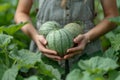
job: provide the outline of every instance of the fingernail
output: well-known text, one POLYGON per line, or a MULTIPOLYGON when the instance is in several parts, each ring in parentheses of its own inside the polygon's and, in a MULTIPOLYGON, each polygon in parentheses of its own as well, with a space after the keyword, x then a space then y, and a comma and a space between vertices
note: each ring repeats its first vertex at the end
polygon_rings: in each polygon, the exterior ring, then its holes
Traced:
POLYGON ((65 59, 68 57, 64 56, 64 60, 65 59))
POLYGON ((76 41, 76 39, 73 40, 76 41))
POLYGON ((48 42, 44 41, 44 45, 45 44, 48 42))
POLYGON ((77 43, 77 39, 74 39, 74 42, 77 43))

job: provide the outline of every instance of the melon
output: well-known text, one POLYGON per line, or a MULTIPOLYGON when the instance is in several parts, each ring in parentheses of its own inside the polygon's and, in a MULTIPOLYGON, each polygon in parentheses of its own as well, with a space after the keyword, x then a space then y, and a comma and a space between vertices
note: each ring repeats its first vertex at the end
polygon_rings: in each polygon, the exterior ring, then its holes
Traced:
POLYGON ((50 31, 60 29, 61 28, 60 24, 55 21, 48 21, 46 22, 40 26, 39 33, 40 35, 44 35, 46 38, 46 36, 50 31))
POLYGON ((62 57, 67 53, 67 49, 71 48, 72 46, 73 48, 73 36, 72 38, 71 33, 64 29, 60 29, 58 30, 54 30, 49 33, 46 37, 47 42, 48 40, 47 48, 49 48, 49 49, 57 51, 58 55, 62 57))
POLYGON ((66 29, 68 31, 75 37, 82 33, 83 31, 83 26, 76 23, 70 23, 66 25, 65 24, 64 29, 66 29))
POLYGON ((58 55, 62 57, 67 53, 67 49, 71 48, 75 45, 74 44, 73 40, 77 35, 82 34, 82 26, 78 25, 80 24, 74 23, 70 23, 66 25, 62 28, 57 22, 53 21, 49 21, 45 23, 40 27, 39 32, 40 34, 44 35, 47 41, 46 49, 47 48, 53 50, 55 50, 58 54, 58 55))

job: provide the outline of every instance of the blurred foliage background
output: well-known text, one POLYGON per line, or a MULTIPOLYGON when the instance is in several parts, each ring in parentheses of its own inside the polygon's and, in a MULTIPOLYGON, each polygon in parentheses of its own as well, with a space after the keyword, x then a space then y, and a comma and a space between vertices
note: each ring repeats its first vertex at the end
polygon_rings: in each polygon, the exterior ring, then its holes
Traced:
MULTIPOLYGON (((0 26, 6 25, 10 25, 10 24, 14 23, 14 16, 17 5, 17 4, 19 0, 0 0, 0 26)), ((36 6, 36 2, 34 6, 33 4, 33 9, 31 11, 31 17, 34 22, 35 22, 35 16, 36 12, 35 8, 36 6)))
MULTIPOLYGON (((14 19, 15 9, 16 11, 17 4, 19 0, 0 0, 0 27, 5 26, 7 27, 12 24, 15 24, 14 19)), ((19 46, 19 48, 29 48, 30 38, 23 33, 22 32, 20 29, 16 34, 13 35, 16 40, 16 42, 19 46)), ((31 15, 33 19, 34 23, 35 21, 35 16, 36 12, 32 11, 31 10, 31 15)))
POLYGON ((18 0, 0 0, 0 26, 7 25, 9 25, 14 22, 13 19, 13 18, 15 11, 17 3, 18 0))

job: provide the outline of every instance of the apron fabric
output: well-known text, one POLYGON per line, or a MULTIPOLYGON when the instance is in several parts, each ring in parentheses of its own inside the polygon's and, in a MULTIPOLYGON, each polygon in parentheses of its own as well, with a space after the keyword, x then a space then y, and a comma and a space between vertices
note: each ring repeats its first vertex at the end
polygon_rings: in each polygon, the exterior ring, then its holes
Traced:
MULTIPOLYGON (((83 22, 85 26, 84 27, 84 33, 85 33, 91 29, 95 26, 93 22, 94 16, 95 18, 94 7, 94 0, 68 0, 67 5, 66 3, 66 7, 68 8, 64 9, 60 6, 61 2, 61 0, 39 0, 39 10, 37 16, 37 21, 36 26, 37 30, 39 30, 40 26, 47 21, 55 21, 59 23, 59 24, 63 26, 67 24, 68 23, 77 21, 81 21, 83 22)), ((101 44, 99 39, 95 40, 89 43, 86 47, 82 54, 93 55, 95 52, 102 51, 101 44)), ((80 60, 81 54, 78 55, 70 59, 69 60, 69 66, 71 67, 73 63, 74 63, 80 60)), ((34 42, 32 41, 30 46, 30 50, 36 52, 37 50, 37 48, 34 42)), ((65 66, 64 63, 66 62, 62 61, 60 62, 61 66, 65 66)))

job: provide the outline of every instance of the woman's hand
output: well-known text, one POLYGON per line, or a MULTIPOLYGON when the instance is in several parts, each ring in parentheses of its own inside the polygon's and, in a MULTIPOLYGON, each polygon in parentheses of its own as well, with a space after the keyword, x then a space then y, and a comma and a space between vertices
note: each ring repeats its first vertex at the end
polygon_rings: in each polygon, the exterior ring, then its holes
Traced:
POLYGON ((47 43, 46 38, 45 40, 44 36, 40 35, 36 35, 36 38, 33 40, 35 41, 37 45, 39 50, 46 56, 52 59, 57 61, 61 60, 61 57, 58 56, 56 51, 48 49, 45 47, 47 43))
POLYGON ((74 39, 74 43, 78 45, 74 47, 67 50, 67 53, 64 57, 64 59, 67 59, 72 57, 76 55, 81 53, 84 49, 86 45, 89 41, 89 39, 84 33, 83 35, 79 35, 74 39))

